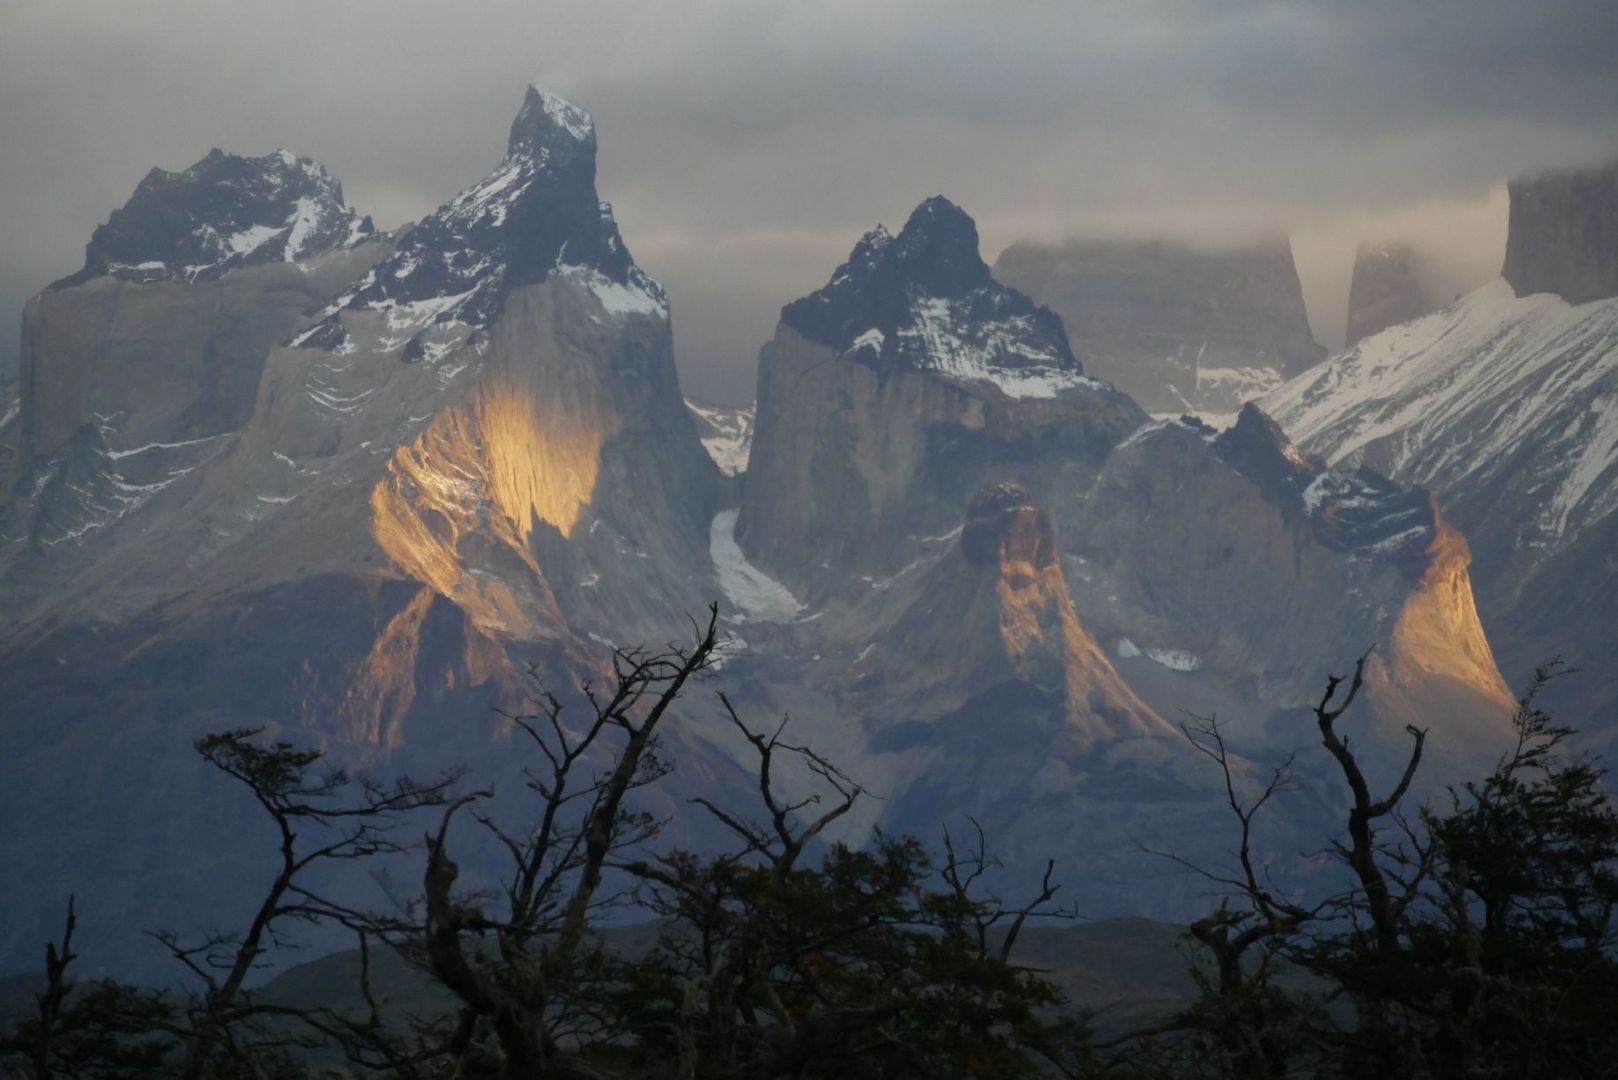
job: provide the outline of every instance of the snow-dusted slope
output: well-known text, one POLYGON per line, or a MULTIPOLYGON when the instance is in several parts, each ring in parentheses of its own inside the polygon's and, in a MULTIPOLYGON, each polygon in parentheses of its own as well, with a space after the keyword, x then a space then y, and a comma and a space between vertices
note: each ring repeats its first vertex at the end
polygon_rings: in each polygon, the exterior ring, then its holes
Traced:
POLYGON ((1547 292, 1518 298, 1504 281, 1496 280, 1438 313, 1387 330, 1273 392, 1261 403, 1296 442, 1333 463, 1365 463, 1407 482, 1426 484, 1442 494, 1487 488, 1502 496, 1509 490, 1530 511, 1513 522, 1520 547, 1542 548, 1562 545, 1618 507, 1618 298, 1574 306, 1547 292))

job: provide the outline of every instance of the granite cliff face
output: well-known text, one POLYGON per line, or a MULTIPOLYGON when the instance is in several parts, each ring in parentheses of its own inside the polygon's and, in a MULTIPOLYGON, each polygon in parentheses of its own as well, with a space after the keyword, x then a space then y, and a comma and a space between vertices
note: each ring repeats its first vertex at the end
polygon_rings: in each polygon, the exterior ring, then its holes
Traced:
POLYGON ((1501 275, 1520 298, 1536 293, 1553 293, 1574 306, 1618 296, 1618 160, 1597 168, 1556 172, 1513 180, 1508 186, 1511 210, 1505 259, 1501 275))
MULTIPOLYGON (((136 888, 153 855, 137 835, 169 835, 173 850, 226 869, 253 858, 198 808, 231 795, 195 768, 187 744, 202 729, 263 725, 321 740, 343 764, 429 772, 467 757, 510 772, 493 708, 524 705, 530 664, 560 690, 600 668, 608 644, 673 641, 715 592, 706 547, 720 475, 701 446, 678 386, 663 291, 635 267, 594 187, 595 133, 587 114, 531 88, 498 169, 396 240, 270 237, 278 257, 222 264, 209 273, 123 272, 97 252, 139 256, 105 227, 91 247, 90 267, 31 302, 20 416, 0 429, 9 475, 0 521, 0 693, 14 715, 0 811, 9 819, 71 822, 84 891, 144 897, 122 913, 127 925, 187 924, 162 896, 136 888), (83 757, 84 789, 44 781, 69 775, 83 757)), ((150 179, 112 225, 158 244, 143 261, 178 267, 206 237, 282 220, 281 156, 243 160, 214 155, 176 180, 160 206, 150 179), (130 222, 183 223, 178 256, 161 256, 163 231, 130 222), (253 198, 217 201, 209 184, 228 165, 229 189, 253 198)), ((45 829, 5 837, 5 857, 44 885, 60 870, 60 834, 45 829)), ((3 953, 34 949, 61 898, 48 887, 5 922, 3 953)), ((212 868, 188 901, 228 911, 239 900, 244 878, 212 868)), ((109 965, 139 964, 115 920, 99 922, 109 965)), ((696 752, 688 781, 713 783, 724 759, 696 752)), ((296 176, 325 177, 313 163, 297 164, 296 176)))
POLYGON ((1234 414, 1240 406, 1321 360, 1326 352, 1313 340, 1289 243, 1283 241, 1223 251, 1203 251, 1168 242, 1096 241, 1046 245, 1023 241, 1010 246, 996 262, 996 276, 1056 310, 1065 323, 1074 350, 1091 375, 1112 383, 1153 414, 1234 414))
POLYGON ((1363 338, 1437 310, 1445 301, 1435 282, 1432 268, 1423 255, 1408 244, 1395 242, 1362 245, 1357 249, 1350 286, 1345 347, 1351 347, 1363 338))

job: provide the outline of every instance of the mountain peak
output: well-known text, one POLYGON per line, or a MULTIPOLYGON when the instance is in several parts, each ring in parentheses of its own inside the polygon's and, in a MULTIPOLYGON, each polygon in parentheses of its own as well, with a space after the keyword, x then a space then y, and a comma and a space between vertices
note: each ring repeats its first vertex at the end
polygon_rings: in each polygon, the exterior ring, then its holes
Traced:
POLYGON ((407 350, 400 355, 409 360, 419 351, 415 336, 434 324, 491 325, 513 290, 557 275, 573 279, 595 295, 610 316, 668 317, 663 289, 635 265, 620 236, 610 205, 600 200, 595 187, 596 137, 590 114, 554 94, 530 84, 511 128, 507 154, 491 173, 420 221, 361 283, 327 309, 320 323, 295 339, 299 343, 330 350, 341 348, 346 339, 339 312, 346 308, 387 312, 393 332, 388 339, 407 350))
POLYGON ((962 209, 941 194, 925 199, 912 213, 894 243, 894 257, 903 276, 924 286, 931 295, 952 297, 959 296, 990 281, 990 272, 979 251, 979 238, 974 220, 962 209))
POLYGON ((508 155, 514 156, 539 150, 554 154, 576 153, 583 147, 593 156, 596 146, 596 134, 593 120, 588 112, 563 98, 535 84, 529 84, 523 104, 512 124, 508 140, 508 155))
POLYGON ((784 307, 781 322, 798 334, 870 366, 933 372, 958 382, 994 386, 1010 398, 1050 398, 1075 387, 1094 389, 1101 385, 1084 377, 1058 316, 1021 293, 994 280, 980 256, 975 222, 965 211, 940 195, 921 202, 896 237, 880 226, 864 234, 825 287, 784 307))
POLYGON ((55 283, 52 288, 70 287, 101 275, 142 283, 176 279, 187 281, 209 280, 244 266, 295 261, 335 247, 352 245, 372 233, 369 219, 360 219, 344 202, 341 186, 320 163, 281 149, 260 157, 246 157, 216 148, 180 173, 154 168, 140 181, 130 199, 93 232, 82 271, 55 283))

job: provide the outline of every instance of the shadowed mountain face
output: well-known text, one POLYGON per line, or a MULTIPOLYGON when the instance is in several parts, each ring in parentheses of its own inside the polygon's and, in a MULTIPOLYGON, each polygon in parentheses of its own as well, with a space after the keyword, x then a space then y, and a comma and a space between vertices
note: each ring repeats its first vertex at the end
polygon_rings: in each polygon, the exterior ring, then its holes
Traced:
MULTIPOLYGON (((1226 717, 1244 778, 1302 744, 1323 677, 1378 642, 1354 735, 1374 776, 1398 769, 1410 721, 1431 727, 1429 782, 1493 753, 1509 704, 1471 606, 1466 546, 1425 497, 1368 472, 1323 469, 1251 407, 1223 436, 1192 420, 1154 423, 1131 398, 1085 373, 1056 315, 989 274, 970 216, 941 197, 922 202, 899 233, 868 232, 823 289, 789 305, 761 356, 756 419, 686 406, 677 382, 664 292, 635 266, 595 185, 595 127, 581 110, 531 87, 496 170, 401 235, 271 239, 280 255, 199 274, 115 271, 110 255, 30 303, 20 414, 0 420, 0 691, 9 743, 0 772, 0 819, 35 823, 0 836, 0 861, 36 886, 7 909, 0 962, 26 964, 55 923, 66 891, 105 898, 83 941, 112 970, 141 971, 151 960, 129 927, 229 924, 249 897, 262 848, 250 809, 189 754, 201 731, 262 725, 357 768, 427 772, 464 760, 510 791, 522 760, 493 710, 524 707, 530 667, 558 691, 603 671, 613 645, 663 644, 687 632, 686 614, 722 597, 728 639, 718 680, 755 727, 789 713, 794 733, 871 790, 836 838, 860 841, 876 826, 936 836, 940 823, 979 820, 1015 874, 1063 862, 1089 913, 1183 915, 1203 907, 1199 883, 1139 857, 1137 842, 1215 858, 1226 835, 1186 824, 1213 820, 1226 795, 1167 718, 1186 710, 1226 717)), ((180 268, 202 237, 285 223, 292 166, 277 156, 231 159, 233 198, 215 198, 210 161, 135 199, 113 221, 174 221, 116 256, 180 268)), ((675 776, 645 796, 650 812, 675 816, 689 794, 737 799, 751 751, 703 694, 694 694, 666 736, 675 776)), ((1301 791, 1274 825, 1277 841, 1302 847, 1335 821, 1329 775, 1306 769, 1301 791)), ((781 776, 782 797, 806 797, 813 776, 781 776)), ((322 220, 353 222, 333 183, 322 220)))
POLYGON ((995 275, 1060 313, 1076 353, 1091 375, 1112 383, 1151 413, 1234 414, 1240 406, 1321 360, 1326 353, 1312 338, 1289 243, 1281 242, 1225 251, 1202 251, 1164 242, 1075 241, 1055 246, 1020 241, 1001 253, 995 275))

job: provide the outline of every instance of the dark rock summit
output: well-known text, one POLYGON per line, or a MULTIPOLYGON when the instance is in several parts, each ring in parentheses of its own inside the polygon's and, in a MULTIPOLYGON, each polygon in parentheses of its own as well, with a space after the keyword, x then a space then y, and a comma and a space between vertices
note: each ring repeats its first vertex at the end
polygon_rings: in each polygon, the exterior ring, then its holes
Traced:
POLYGON ((1110 381, 1152 413, 1228 413, 1323 359, 1326 351, 1313 340, 1289 243, 1282 241, 1223 251, 1204 251, 1173 243, 1083 240, 1053 246, 1020 240, 1000 255, 994 274, 1060 313, 1073 347, 1091 375, 1110 381))
POLYGON ((1542 292, 1554 293, 1573 305, 1618 296, 1618 160, 1595 168, 1548 173, 1514 180, 1508 186, 1511 208, 1506 252, 1502 275, 1519 297, 1542 292))
POLYGON ((1433 269, 1427 259, 1408 243, 1363 244, 1357 249, 1350 286, 1345 347, 1351 347, 1363 338, 1437 310, 1445 301, 1435 283, 1433 269))
POLYGON ((320 163, 280 150, 262 157, 244 157, 215 150, 179 174, 155 168, 142 180, 127 203, 96 229, 87 248, 84 269, 51 285, 53 289, 74 287, 100 275, 141 283, 178 279, 189 281, 211 280, 245 266, 306 259, 335 247, 350 246, 374 232, 369 218, 359 218, 344 202, 341 186, 320 163))

